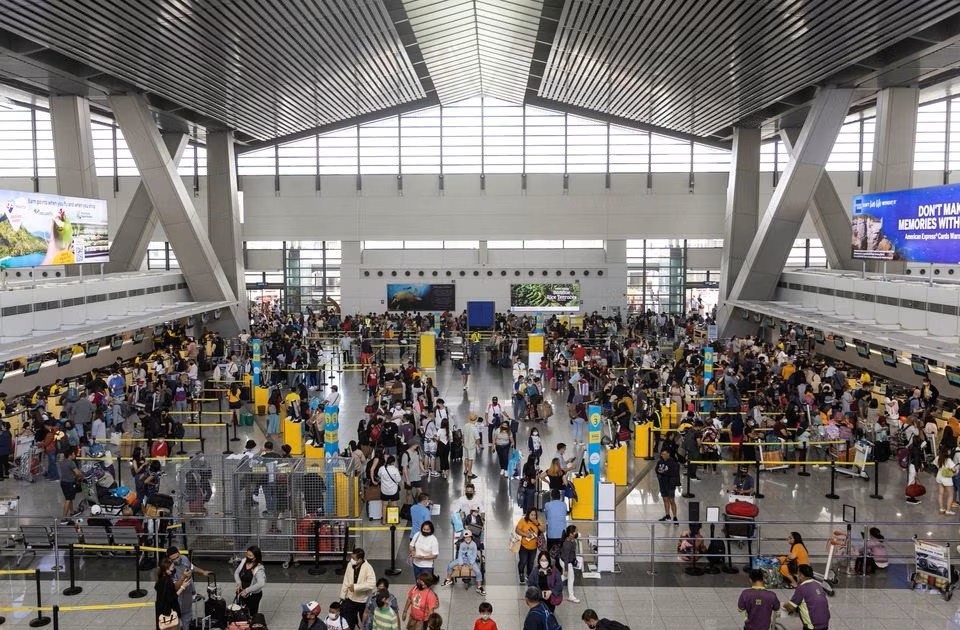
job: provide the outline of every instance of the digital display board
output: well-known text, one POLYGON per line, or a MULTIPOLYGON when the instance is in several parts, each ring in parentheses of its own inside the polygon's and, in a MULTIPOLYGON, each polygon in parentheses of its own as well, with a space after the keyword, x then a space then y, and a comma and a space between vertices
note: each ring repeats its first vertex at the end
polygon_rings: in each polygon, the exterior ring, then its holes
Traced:
POLYGON ((814 333, 814 338, 817 343, 821 344, 825 344, 825 336, 823 332, 818 330, 817 329, 814 333))
POLYGON ((142 343, 143 339, 144 339, 144 335, 143 331, 139 330, 134 333, 132 339, 132 343, 137 344, 142 343))
POLYGON ((859 195, 853 198, 852 237, 852 256, 856 259, 881 260, 900 260, 919 263, 960 264, 960 184, 859 195))
POLYGON ((870 358, 870 350, 869 345, 865 342, 858 340, 854 340, 854 344, 858 355, 863 358, 870 358))
POLYGON ((59 366, 64 366, 70 363, 72 359, 73 355, 73 348, 63 348, 59 350, 58 357, 58 362, 57 360, 59 366))
POLYGON ((387 284, 387 303, 389 311, 452 311, 456 310, 455 295, 456 284, 401 283, 403 284, 387 284))
POLYGON ((106 201, 48 194, 0 190, 0 268, 12 268, 83 263, 104 263, 109 261, 108 211, 106 201))
POLYGON ((90 358, 96 357, 99 351, 100 347, 100 341, 92 341, 87 343, 85 347, 85 357, 90 358))
POLYGON ((846 347, 845 340, 841 337, 834 337, 834 345, 837 350, 841 351, 845 351, 846 347))
POLYGON ((120 336, 115 336, 111 339, 110 346, 111 350, 116 351, 122 347, 123 343, 123 338, 120 336))
POLYGON ((946 380, 952 385, 960 387, 960 369, 955 366, 945 366, 945 372, 946 380))
POLYGON ((580 285, 576 283, 526 283, 511 285, 511 309, 515 311, 541 311, 546 312, 579 310, 581 302, 580 295, 580 285))
POLYGON ((882 360, 884 364, 890 367, 895 367, 898 365, 898 361, 896 355, 891 351, 887 349, 882 349, 880 352, 882 360))
POLYGON ((23 376, 30 376, 38 373, 41 367, 42 363, 42 359, 39 357, 30 357, 27 361, 25 367, 23 371, 23 376))
POLYGON ((927 376, 929 373, 929 369, 926 363, 921 359, 915 357, 911 359, 911 366, 915 374, 921 376, 927 376))

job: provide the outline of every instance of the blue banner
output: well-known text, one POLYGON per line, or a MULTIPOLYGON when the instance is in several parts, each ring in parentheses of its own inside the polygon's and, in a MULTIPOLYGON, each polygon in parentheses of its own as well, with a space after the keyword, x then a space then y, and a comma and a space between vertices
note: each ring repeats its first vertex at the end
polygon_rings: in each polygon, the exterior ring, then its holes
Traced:
POLYGON ((543 313, 539 311, 535 315, 535 334, 543 334, 543 313))
POLYGON ((600 479, 601 467, 602 411, 600 405, 589 405, 587 410, 588 412, 588 433, 587 464, 589 473, 594 475, 594 513, 598 510, 599 483, 600 479))
POLYGON ((704 386, 706 387, 707 382, 712 378, 714 353, 712 347, 706 346, 703 351, 704 366, 704 386))
POLYGON ((252 351, 252 359, 251 363, 252 371, 252 384, 255 387, 260 385, 261 371, 261 363, 262 343, 260 339, 251 339, 252 351))
POLYGON ((856 259, 879 260, 900 260, 919 263, 960 264, 960 184, 854 196, 852 226, 852 256, 856 259))
POLYGON ((324 409, 324 454, 327 456, 336 456, 339 451, 339 406, 326 406, 324 409))

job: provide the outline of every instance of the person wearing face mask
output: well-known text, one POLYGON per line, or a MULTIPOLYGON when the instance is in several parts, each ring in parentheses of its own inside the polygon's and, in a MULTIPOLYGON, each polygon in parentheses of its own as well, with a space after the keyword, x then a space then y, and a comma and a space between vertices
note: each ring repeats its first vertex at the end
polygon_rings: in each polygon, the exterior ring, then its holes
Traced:
POLYGON ((536 508, 532 508, 525 513, 516 524, 514 533, 519 536, 518 563, 518 571, 520 583, 525 584, 528 576, 534 568, 534 558, 537 552, 538 538, 543 528, 538 518, 538 512, 536 508))
POLYGON ((342 603, 341 612, 349 628, 353 629, 359 627, 359 617, 365 606, 367 599, 376 587, 376 578, 373 568, 365 560, 365 551, 358 547, 353 550, 351 558, 345 571, 340 593, 340 598, 342 603))
POLYGON ((159 616, 169 616, 175 612, 179 618, 181 612, 179 601, 179 594, 187 588, 191 580, 191 572, 185 571, 179 580, 174 580, 175 569, 174 565, 166 556, 160 560, 157 572, 157 580, 154 587, 156 592, 155 615, 159 628, 159 616))
POLYGON ((301 605, 302 617, 299 625, 298 630, 324 630, 325 626, 323 621, 319 617, 321 613, 321 606, 317 601, 312 601, 301 605))
POLYGON ((439 556, 439 544, 434 532, 433 522, 428 520, 421 525, 419 533, 414 536, 409 545, 409 553, 412 563, 414 574, 417 578, 424 574, 433 575, 434 560, 439 556))
POLYGON ((515 447, 514 439, 507 421, 503 421, 500 425, 494 437, 494 444, 500 469, 500 476, 507 477, 507 471, 511 449, 515 447))
POLYGON ((527 577, 527 587, 533 586, 541 590, 543 602, 551 612, 555 611, 557 605, 563 601, 563 579, 559 570, 551 560, 550 555, 545 551, 540 551, 537 557, 537 564, 527 577))
POLYGON ((471 568, 477 584, 476 589, 477 593, 484 595, 486 594, 483 583, 483 576, 480 564, 479 551, 476 543, 473 539, 473 533, 467 528, 463 533, 463 539, 456 548, 456 557, 448 564, 446 578, 442 586, 448 586, 453 584, 453 571, 458 566, 465 566, 471 568))
POLYGON ((375 607, 369 619, 369 626, 366 626, 366 630, 401 630, 400 617, 395 598, 387 592, 381 592, 375 595, 375 607))
POLYGON ((577 567, 577 541, 579 534, 575 525, 571 525, 566 528, 561 546, 559 555, 560 559, 563 564, 563 577, 567 580, 568 600, 573 603, 578 603, 581 601, 574 595, 575 570, 577 567))
POLYGON ((385 578, 379 578, 376 584, 376 589, 368 598, 360 625, 365 630, 390 630, 399 629, 400 610, 396 597, 389 592, 390 582, 385 578), (377 611, 385 606, 394 614, 390 616, 383 613, 379 615, 381 626, 388 620, 393 624, 386 628, 374 628, 374 621, 378 618, 377 611), (380 602, 382 597, 385 603, 380 602))
POLYGON ((266 583, 265 570, 262 563, 262 553, 259 547, 251 546, 246 549, 244 561, 240 562, 235 571, 236 592, 241 606, 246 606, 252 617, 259 612, 259 605, 263 595, 262 590, 266 583))
POLYGON ((540 436, 538 428, 532 428, 529 435, 527 444, 529 453, 534 456, 536 464, 539 468, 541 458, 543 451, 543 443, 540 436))
POLYGON ((416 583, 409 591, 403 611, 402 618, 406 623, 407 630, 426 630, 426 623, 430 616, 439 606, 438 596, 431 588, 434 584, 432 573, 421 573, 416 576, 416 583))
POLYGON ((341 614, 341 601, 333 601, 330 605, 327 617, 323 621, 324 627, 328 630, 348 630, 349 627, 345 619, 341 614))
POLYGON ((469 483, 464 486, 464 495, 457 499, 453 506, 453 511, 461 513, 461 516, 464 517, 472 511, 476 510, 483 514, 482 501, 477 497, 474 484, 469 483))
POLYGON ((491 618, 493 610, 492 604, 488 602, 482 602, 479 606, 479 618, 475 620, 474 626, 474 630, 498 630, 498 627, 495 621, 491 618))

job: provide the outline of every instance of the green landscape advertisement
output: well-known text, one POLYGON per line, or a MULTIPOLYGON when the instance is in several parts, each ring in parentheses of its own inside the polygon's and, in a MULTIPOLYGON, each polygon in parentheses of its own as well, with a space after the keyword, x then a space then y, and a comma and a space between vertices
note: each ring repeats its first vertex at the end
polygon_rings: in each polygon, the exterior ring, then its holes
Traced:
POLYGON ((511 309, 515 311, 574 311, 580 309, 580 285, 576 283, 525 283, 511 285, 511 309))
POLYGON ((0 190, 0 268, 29 267, 83 263, 104 263, 109 261, 109 244, 107 204, 105 200, 68 197, 58 195, 0 190))

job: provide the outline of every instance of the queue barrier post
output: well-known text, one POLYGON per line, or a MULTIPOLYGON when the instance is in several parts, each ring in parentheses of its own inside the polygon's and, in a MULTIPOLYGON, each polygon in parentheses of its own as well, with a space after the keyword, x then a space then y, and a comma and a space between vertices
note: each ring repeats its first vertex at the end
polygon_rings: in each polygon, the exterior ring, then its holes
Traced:
POLYGON ((346 568, 349 556, 352 552, 349 548, 348 550, 350 533, 350 526, 348 523, 344 529, 344 538, 342 548, 342 559, 341 568, 335 570, 335 574, 342 575, 346 572, 346 568))
POLYGON ((832 500, 836 500, 840 497, 835 493, 836 466, 835 459, 832 459, 830 465, 830 492, 824 497, 832 500))
POLYGON ((397 553, 396 544, 396 534, 397 526, 394 524, 390 524, 390 567, 385 571, 386 575, 393 576, 401 574, 403 570, 396 566, 396 557, 397 553))
POLYGON ((74 596, 79 594, 83 591, 82 587, 77 586, 75 580, 75 553, 74 544, 70 544, 68 550, 69 564, 70 586, 64 589, 62 593, 65 596, 74 596))
POLYGON ((36 595, 37 617, 31 620, 28 625, 33 628, 43 627, 51 622, 51 618, 43 616, 41 609, 42 605, 40 571, 36 569, 35 573, 36 595))
POLYGON ((133 555, 135 571, 135 589, 128 593, 129 598, 135 599, 144 597, 147 595, 147 591, 141 587, 139 564, 140 558, 140 545, 135 545, 133 555))
POLYGON ((879 467, 875 459, 874 474, 873 473, 874 481, 874 492, 869 497, 876 500, 883 500, 884 496, 880 494, 879 489, 879 467))
POLYGON ((321 524, 319 520, 314 522, 314 566, 308 569, 308 573, 315 576, 325 574, 325 569, 320 566, 320 532, 321 524))
POLYGON ((685 492, 681 494, 682 497, 688 499, 695 498, 695 494, 691 492, 691 483, 690 466, 689 463, 687 468, 686 483, 686 488, 685 492))
POLYGON ((805 447, 801 449, 797 449, 801 455, 802 459, 802 466, 800 471, 798 471, 798 476, 805 477, 812 476, 807 470, 807 448, 805 447))
POLYGON ((59 605, 53 605, 52 610, 53 626, 54 630, 59 630, 59 613, 60 609, 59 605))
POLYGON ((221 454, 228 455, 234 454, 233 453, 230 446, 229 423, 224 423, 225 439, 225 449, 221 454))
POLYGON ((754 494, 755 498, 759 499, 763 499, 764 497, 760 490, 761 478, 760 471, 761 473, 761 463, 758 453, 758 458, 756 462, 756 472, 757 470, 756 479, 756 485, 754 494))

